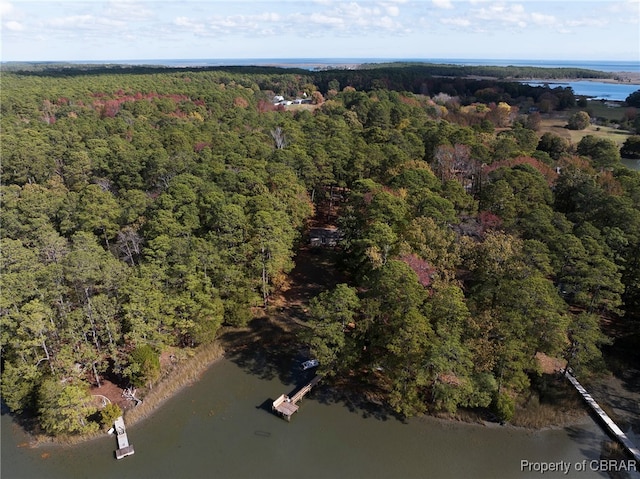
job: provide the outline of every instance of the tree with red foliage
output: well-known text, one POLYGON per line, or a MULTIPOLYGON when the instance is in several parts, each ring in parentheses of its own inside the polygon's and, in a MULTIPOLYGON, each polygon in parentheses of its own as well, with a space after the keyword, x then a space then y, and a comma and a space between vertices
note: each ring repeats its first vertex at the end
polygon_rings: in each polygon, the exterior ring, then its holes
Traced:
POLYGON ((415 272, 418 277, 419 282, 425 287, 429 287, 432 281, 432 276, 436 271, 429 263, 417 256, 413 254, 408 254, 401 257, 400 260, 406 264, 415 272))
POLYGON ((502 224, 502 219, 495 214, 489 211, 481 211, 478 215, 478 221, 479 221, 482 234, 490 230, 495 230, 500 228, 502 224))

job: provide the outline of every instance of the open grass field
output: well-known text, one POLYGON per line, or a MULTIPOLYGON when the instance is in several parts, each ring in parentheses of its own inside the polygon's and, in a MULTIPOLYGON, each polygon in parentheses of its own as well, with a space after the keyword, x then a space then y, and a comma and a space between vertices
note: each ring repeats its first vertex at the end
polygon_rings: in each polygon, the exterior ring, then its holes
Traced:
MULTIPOLYGON (((603 126, 589 125, 585 130, 570 130, 566 128, 568 117, 576 111, 557 112, 547 115, 543 115, 539 131, 539 135, 550 132, 568 140, 573 144, 577 144, 584 136, 592 135, 598 138, 605 138, 614 141, 618 146, 622 146, 626 139, 632 134, 628 131, 615 129, 607 126, 603 126)), ((622 116, 623 112, 621 108, 612 108, 604 106, 601 108, 607 108, 619 114, 615 117, 610 119, 618 119, 622 116)), ((594 111, 594 116, 604 116, 594 111)))
MULTIPOLYGON (((592 118, 593 117, 603 118, 614 121, 620 121, 623 117, 627 108, 623 106, 609 106, 606 102, 598 100, 590 100, 586 109, 592 118)), ((580 110, 580 108, 571 109, 571 113, 573 113, 580 110)))

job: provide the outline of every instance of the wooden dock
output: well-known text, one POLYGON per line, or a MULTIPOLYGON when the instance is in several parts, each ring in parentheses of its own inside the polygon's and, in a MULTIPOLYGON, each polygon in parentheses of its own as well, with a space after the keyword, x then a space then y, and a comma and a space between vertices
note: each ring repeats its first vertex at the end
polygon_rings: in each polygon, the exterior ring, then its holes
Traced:
POLYGON ((134 454, 134 450, 133 445, 130 445, 128 439, 124 422, 122 415, 115 420, 114 427, 114 431, 117 437, 118 444, 118 448, 115 453, 117 459, 121 459, 127 456, 134 454))
POLYGON ((311 381, 299 390, 291 397, 285 394, 283 394, 274 401, 272 405, 272 410, 278 413, 289 422, 291 417, 300 407, 296 404, 298 402, 321 380, 322 376, 316 375, 311 381))
POLYGON ((623 445, 636 461, 640 463, 640 449, 637 448, 628 437, 611 419, 586 390, 569 371, 565 371, 565 375, 575 388, 581 395, 585 401, 600 418, 612 435, 623 445))

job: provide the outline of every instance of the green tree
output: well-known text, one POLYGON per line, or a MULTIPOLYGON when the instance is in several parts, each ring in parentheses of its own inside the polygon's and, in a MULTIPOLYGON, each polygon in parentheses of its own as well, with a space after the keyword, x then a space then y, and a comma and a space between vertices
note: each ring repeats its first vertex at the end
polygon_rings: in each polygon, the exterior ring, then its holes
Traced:
POLYGON ((100 410, 100 421, 101 425, 105 428, 112 426, 117 418, 123 415, 123 413, 120 407, 117 404, 109 402, 105 407, 100 410))
POLYGON ((557 160, 567 153, 569 149, 569 143, 564 139, 559 136, 549 132, 542 135, 538 144, 537 149, 538 150, 548 153, 552 159, 557 160))
POLYGON ((430 402, 434 409, 454 412, 459 407, 485 407, 489 405, 496 384, 484 374, 476 374, 471 350, 465 339, 469 335, 468 324, 470 316, 462 290, 456 284, 436 281, 433 286, 431 295, 426 305, 426 313, 432 325, 435 336, 431 344, 428 366, 431 392, 430 402))
POLYGON ((634 135, 626 139, 620 151, 621 156, 625 158, 636 159, 640 159, 640 135, 634 135))
POLYGON ((602 138, 597 138, 591 135, 587 135, 581 139, 577 146, 577 154, 585 156, 589 156, 595 166, 599 168, 617 166, 620 162, 620 152, 616 143, 610 139, 602 138))
POLYGON ((625 101, 626 105, 632 107, 639 107, 640 109, 640 90, 638 90, 628 95, 625 101))
POLYGON ((590 117, 588 113, 584 111, 578 111, 569 117, 568 121, 567 128, 573 130, 583 130, 589 126, 591 121, 590 117))
POLYGON ((312 300, 309 305, 310 329, 305 331, 304 336, 308 342, 312 356, 320 361, 321 370, 328 374, 332 374, 349 366, 353 358, 348 357, 353 351, 353 346, 346 343, 353 343, 353 339, 349 339, 349 333, 355 326, 355 318, 361 304, 355 289, 350 287, 346 284, 338 284, 333 290, 323 292, 312 300))
POLYGON ((295 231, 291 226, 286 215, 279 211, 266 211, 262 210, 256 212, 252 218, 253 228, 252 234, 253 240, 254 259, 253 264, 254 270, 260 277, 259 288, 262 294, 263 303, 266 305, 273 288, 278 286, 283 279, 282 274, 291 270, 293 266, 291 249, 295 235, 295 231))
POLYGON ((610 344, 611 340, 603 334, 600 328, 600 320, 597 315, 585 313, 573 316, 568 328, 569 343, 565 350, 565 358, 567 361, 567 369, 572 369, 577 375, 588 370, 602 366, 602 354, 599 347, 603 345, 610 344))
POLYGON ((38 403, 38 412, 41 425, 46 432, 53 435, 78 434, 93 432, 98 429, 98 424, 89 420, 89 416, 95 413, 97 409, 93 402, 85 384, 66 384, 54 378, 44 380, 39 390, 38 403))
POLYGON ((129 364, 124 372, 134 386, 139 387, 146 386, 154 383, 160 376, 160 366, 159 355, 149 344, 144 344, 136 347, 130 354, 129 364))

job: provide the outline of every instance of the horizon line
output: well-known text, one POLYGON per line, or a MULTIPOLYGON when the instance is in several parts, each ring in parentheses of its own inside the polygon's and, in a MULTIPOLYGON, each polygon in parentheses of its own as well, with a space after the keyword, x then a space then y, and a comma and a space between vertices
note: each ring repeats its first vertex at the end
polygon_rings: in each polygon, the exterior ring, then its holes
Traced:
POLYGON ((445 60, 462 61, 497 61, 504 62, 508 61, 549 62, 565 62, 636 63, 640 68, 640 62, 635 59, 613 59, 545 58, 510 58, 468 57, 361 57, 354 56, 344 57, 318 57, 311 56, 307 57, 211 57, 189 58, 132 58, 88 59, 34 59, 12 60, 0 60, 0 63, 77 63, 130 62, 171 61, 276 61, 356 61, 368 60, 383 61, 431 61, 436 60, 441 61, 445 60))

